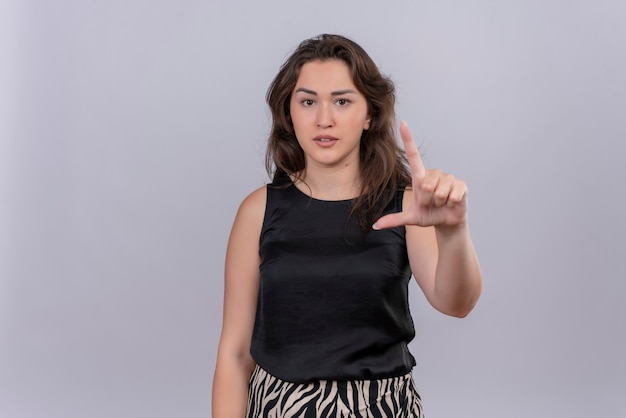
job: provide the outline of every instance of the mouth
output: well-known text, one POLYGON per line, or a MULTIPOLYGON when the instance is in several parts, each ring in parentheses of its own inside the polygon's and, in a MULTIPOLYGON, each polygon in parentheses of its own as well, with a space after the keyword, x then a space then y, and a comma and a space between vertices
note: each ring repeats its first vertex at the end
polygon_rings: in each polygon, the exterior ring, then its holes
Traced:
POLYGON ((326 135, 320 135, 312 139, 314 140, 314 141, 322 143, 328 143, 339 140, 338 139, 332 136, 326 135))

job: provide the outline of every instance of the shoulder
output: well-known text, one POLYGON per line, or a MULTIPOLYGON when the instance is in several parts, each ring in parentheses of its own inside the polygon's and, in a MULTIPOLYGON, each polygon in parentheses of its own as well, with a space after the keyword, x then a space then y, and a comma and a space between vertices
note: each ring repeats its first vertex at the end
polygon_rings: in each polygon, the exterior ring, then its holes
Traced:
POLYGON ((250 258, 254 258, 258 248, 258 242, 264 219, 265 207, 266 185, 249 194, 241 203, 238 210, 231 230, 227 253, 227 261, 231 253, 237 253, 237 258, 241 260, 246 254, 250 254, 250 258))
POLYGON ((250 222, 258 221, 262 222, 265 211, 267 196, 267 186, 262 186, 251 193, 244 199, 240 205, 237 216, 237 220, 242 218, 250 222))
POLYGON ((267 193, 267 186, 265 185, 260 187, 249 194, 242 202, 241 206, 246 208, 251 207, 265 206, 265 202, 267 193))

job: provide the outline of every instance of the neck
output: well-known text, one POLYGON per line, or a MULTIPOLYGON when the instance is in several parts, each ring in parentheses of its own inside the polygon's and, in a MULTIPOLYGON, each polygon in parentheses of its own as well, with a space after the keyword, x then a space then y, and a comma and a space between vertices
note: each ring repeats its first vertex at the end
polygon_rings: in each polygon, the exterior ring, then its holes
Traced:
POLYGON ((307 194, 315 198, 325 200, 345 200, 354 198, 360 196, 360 177, 358 164, 350 164, 339 167, 317 167, 310 165, 301 173, 302 180, 295 181, 295 185, 307 194))

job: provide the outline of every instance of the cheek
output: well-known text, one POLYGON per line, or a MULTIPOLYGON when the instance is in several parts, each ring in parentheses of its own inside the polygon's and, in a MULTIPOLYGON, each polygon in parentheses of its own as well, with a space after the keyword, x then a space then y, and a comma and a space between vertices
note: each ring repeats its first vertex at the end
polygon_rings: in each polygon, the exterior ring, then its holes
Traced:
POLYGON ((290 107, 289 112, 291 121, 293 125, 299 124, 302 119, 302 113, 300 108, 291 104, 290 107))
POLYGON ((301 116, 297 112, 291 114, 291 124, 298 143, 300 143, 303 136, 305 136, 305 130, 303 122, 301 116))
POLYGON ((301 109, 295 109, 291 114, 291 123, 295 132, 296 136, 305 135, 307 131, 311 131, 313 121, 311 119, 310 114, 309 114, 301 109))
POLYGON ((302 127, 301 119, 297 113, 293 114, 291 114, 291 124, 296 135, 297 136, 299 136, 299 132, 301 131, 302 127))

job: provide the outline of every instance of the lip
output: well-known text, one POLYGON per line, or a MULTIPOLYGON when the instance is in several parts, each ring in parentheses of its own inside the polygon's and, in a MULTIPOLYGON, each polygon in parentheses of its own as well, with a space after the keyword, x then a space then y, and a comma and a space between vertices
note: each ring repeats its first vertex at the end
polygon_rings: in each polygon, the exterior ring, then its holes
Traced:
POLYGON ((315 142, 319 145, 325 147, 332 146, 339 139, 330 135, 319 135, 313 138, 314 143, 315 142))

